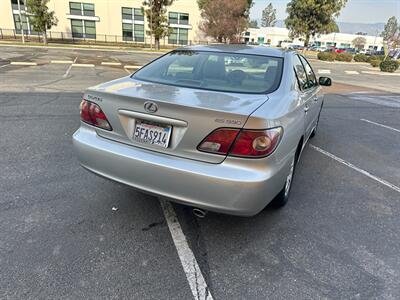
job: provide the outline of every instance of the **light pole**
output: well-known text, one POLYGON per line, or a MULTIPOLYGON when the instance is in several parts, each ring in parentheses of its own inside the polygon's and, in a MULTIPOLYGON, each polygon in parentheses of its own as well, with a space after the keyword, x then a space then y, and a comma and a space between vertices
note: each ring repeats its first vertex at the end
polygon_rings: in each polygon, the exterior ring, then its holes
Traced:
POLYGON ((378 36, 378 32, 379 32, 377 28, 376 33, 374 41, 374 49, 375 49, 377 37, 378 36))
POLYGON ((23 24, 21 10, 20 0, 17 0, 19 15, 21 30, 22 39, 22 43, 25 43, 24 35, 23 24))

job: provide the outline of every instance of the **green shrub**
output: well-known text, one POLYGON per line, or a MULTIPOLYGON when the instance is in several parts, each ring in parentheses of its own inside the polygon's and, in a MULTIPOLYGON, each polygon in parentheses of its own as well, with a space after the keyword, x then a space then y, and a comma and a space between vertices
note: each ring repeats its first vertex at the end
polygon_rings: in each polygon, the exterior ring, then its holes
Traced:
POLYGON ((317 56, 319 60, 326 61, 334 61, 336 56, 336 53, 332 52, 319 52, 317 56))
POLYGON ((378 67, 382 61, 380 60, 374 59, 376 60, 369 60, 370 63, 372 67, 378 67))
POLYGON ((388 72, 392 73, 396 71, 399 67, 399 63, 397 61, 393 60, 388 60, 388 59, 386 60, 381 62, 379 66, 380 66, 380 70, 383 72, 388 72))
POLYGON ((349 53, 343 52, 344 53, 339 53, 336 55, 335 60, 340 61, 351 62, 353 58, 353 55, 349 53))
POLYGON ((368 62, 371 62, 373 60, 383 61, 385 57, 385 55, 372 55, 368 57, 368 62))
POLYGON ((368 62, 368 56, 364 54, 356 54, 354 57, 354 61, 359 62, 368 62))

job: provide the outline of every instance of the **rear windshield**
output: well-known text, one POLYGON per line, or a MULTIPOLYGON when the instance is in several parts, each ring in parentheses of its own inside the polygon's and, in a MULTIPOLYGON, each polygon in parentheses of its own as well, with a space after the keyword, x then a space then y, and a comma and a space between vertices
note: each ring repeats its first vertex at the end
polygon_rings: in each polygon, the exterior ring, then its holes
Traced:
POLYGON ((174 51, 156 60, 150 64, 136 72, 132 77, 138 80, 147 81, 176 86, 228 92, 249 93, 268 93, 277 89, 280 83, 282 72, 283 59, 275 57, 214 52, 185 50, 174 51))

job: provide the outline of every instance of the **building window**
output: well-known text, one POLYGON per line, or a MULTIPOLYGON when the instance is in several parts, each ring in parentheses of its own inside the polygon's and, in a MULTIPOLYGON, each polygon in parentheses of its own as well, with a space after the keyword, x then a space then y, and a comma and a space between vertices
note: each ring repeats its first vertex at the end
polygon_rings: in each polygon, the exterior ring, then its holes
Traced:
POLYGON ((127 23, 123 23, 122 26, 123 36, 123 40, 126 41, 133 41, 133 24, 127 23))
POLYGON ((170 12, 169 15, 169 23, 172 24, 178 24, 178 13, 176 13, 170 12))
POLYGON ((70 13, 71 15, 90 16, 95 16, 95 13, 94 4, 89 3, 71 2, 69 3, 70 7, 70 13))
POLYGON ((93 21, 72 19, 71 21, 72 35, 75 38, 84 38, 95 39, 96 37, 96 33, 95 22, 93 21))
POLYGON ((134 20, 143 21, 144 21, 144 17, 142 9, 139 9, 135 8, 134 11, 134 20))
POLYGON ((188 29, 180 28, 172 28, 172 32, 170 34, 168 38, 168 43, 171 44, 187 45, 188 43, 188 29))
POLYGON ((141 9, 133 8, 122 7, 122 19, 125 20, 144 21, 144 17, 143 13, 141 9))
POLYGON ((123 23, 122 25, 123 33, 123 40, 125 41, 129 41, 144 42, 144 25, 140 24, 123 23))
POLYGON ((132 8, 130 8, 122 7, 122 19, 125 20, 132 20, 133 18, 132 12, 132 8))
POLYGON ((143 13, 141 9, 135 8, 122 7, 122 32, 124 41, 131 41, 144 42, 144 17, 143 13))
POLYGON ((28 18, 25 14, 21 14, 21 19, 19 14, 13 14, 14 19, 15 31, 18 34, 22 33, 21 32, 21 25, 24 32, 24 34, 36 34, 38 33, 33 30, 29 17, 28 18), (21 21, 22 18, 22 23, 21 21))
POLYGON ((21 15, 21 18, 19 14, 14 14, 14 17, 15 29, 17 33, 21 33, 21 20, 22 18, 22 29, 27 32, 29 28, 28 21, 28 20, 25 15, 21 15))
POLYGON ((134 27, 134 40, 138 42, 144 42, 144 25, 139 24, 135 24, 134 27))
POLYGON ((185 13, 181 13, 171 12, 169 14, 169 24, 173 24, 188 25, 189 23, 189 14, 185 13))
MULTIPOLYGON (((11 0, 12 5, 12 9, 14 10, 18 10, 18 0, 11 0)), ((25 0, 20 0, 20 6, 21 10, 25 10, 25 0)))

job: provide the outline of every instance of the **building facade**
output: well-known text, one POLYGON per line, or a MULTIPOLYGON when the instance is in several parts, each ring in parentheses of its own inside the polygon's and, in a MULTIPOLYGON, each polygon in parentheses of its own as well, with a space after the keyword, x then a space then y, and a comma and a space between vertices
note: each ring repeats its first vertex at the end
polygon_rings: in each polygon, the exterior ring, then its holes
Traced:
MULTIPOLYGON (((64 38, 89 39, 108 42, 134 42, 139 43, 150 42, 150 33, 147 20, 142 11, 142 0, 85 0, 81 1, 55 0, 50 0, 48 6, 50 10, 54 11, 59 23, 48 31, 51 38, 64 38)), ((168 8, 167 16, 171 34, 162 42, 172 45, 185 45, 206 39, 198 28, 201 21, 201 16, 196 0, 176 0, 173 5, 168 8)), ((16 34, 20 34, 22 28, 25 34, 36 35, 30 23, 29 16, 25 9, 25 0, 16 0, 0 0, 0 29, 4 31, 13 29, 16 34)))
MULTIPOLYGON (((260 28, 249 28, 243 35, 244 40, 246 43, 267 44, 278 47, 285 47, 289 45, 297 45, 304 46, 304 41, 300 39, 290 39, 288 29, 276 27, 262 27, 260 28)), ((332 33, 330 34, 323 34, 315 37, 310 40, 310 45, 314 44, 315 46, 322 47, 350 48, 355 46, 351 44, 355 38, 360 37, 360 35, 341 33, 332 33)), ((366 42, 364 46, 365 49, 369 49, 382 50, 383 44, 383 38, 379 36, 374 36, 362 35, 361 37, 365 38, 366 42)))

